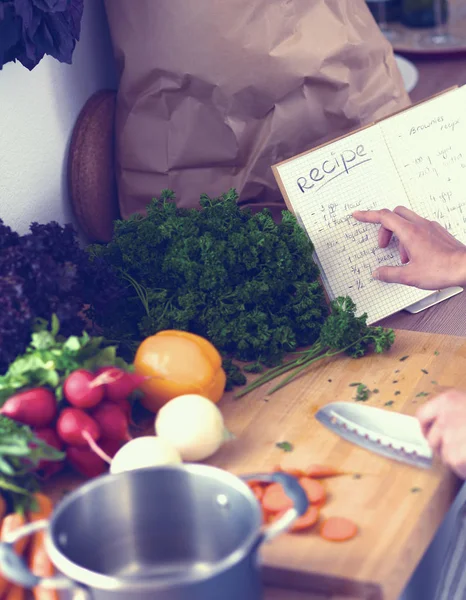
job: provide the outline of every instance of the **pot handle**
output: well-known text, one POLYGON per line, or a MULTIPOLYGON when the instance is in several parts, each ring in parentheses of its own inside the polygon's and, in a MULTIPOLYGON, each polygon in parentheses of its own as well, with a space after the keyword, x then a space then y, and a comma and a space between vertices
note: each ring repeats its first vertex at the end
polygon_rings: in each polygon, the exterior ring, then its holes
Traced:
POLYGON ((23 558, 15 552, 14 545, 17 541, 40 531, 46 528, 48 524, 48 520, 39 520, 28 524, 11 532, 4 541, 0 543, 0 570, 7 580, 22 587, 30 589, 39 585, 44 588, 64 590, 76 587, 75 583, 64 576, 58 575, 44 578, 34 575, 27 566, 23 558))
POLYGON ((269 542, 281 534, 286 532, 297 519, 305 513, 309 506, 309 500, 304 490, 296 478, 285 473, 276 472, 268 474, 253 474, 242 476, 240 478, 246 481, 253 480, 281 484, 285 492, 293 502, 294 506, 286 512, 282 517, 272 524, 263 529, 262 534, 261 542, 269 542))

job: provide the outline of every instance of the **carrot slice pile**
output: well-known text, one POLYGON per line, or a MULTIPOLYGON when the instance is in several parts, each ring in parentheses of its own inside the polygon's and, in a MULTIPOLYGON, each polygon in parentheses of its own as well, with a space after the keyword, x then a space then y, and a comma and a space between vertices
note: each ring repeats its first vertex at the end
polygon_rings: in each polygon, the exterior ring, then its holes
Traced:
MULTIPOLYGON (((310 530, 319 522, 321 510, 327 500, 326 488, 320 479, 324 479, 344 474, 333 467, 315 464, 308 467, 305 471, 298 468, 277 466, 273 470, 277 472, 282 472, 295 477, 305 492, 310 504, 305 513, 292 524, 290 532, 298 532, 310 530)), ((289 498, 281 484, 277 483, 267 483, 256 481, 247 481, 248 485, 260 504, 262 511, 264 524, 273 522, 282 517, 286 511, 293 507, 293 500, 289 498)), ((354 538, 358 532, 358 526, 348 518, 333 516, 322 521, 318 531, 320 536, 327 541, 342 542, 354 538)))
POLYGON ((358 528, 356 524, 347 518, 339 517, 330 517, 324 521, 320 529, 320 533, 321 537, 329 541, 340 542, 349 540, 355 537, 358 532, 358 528))

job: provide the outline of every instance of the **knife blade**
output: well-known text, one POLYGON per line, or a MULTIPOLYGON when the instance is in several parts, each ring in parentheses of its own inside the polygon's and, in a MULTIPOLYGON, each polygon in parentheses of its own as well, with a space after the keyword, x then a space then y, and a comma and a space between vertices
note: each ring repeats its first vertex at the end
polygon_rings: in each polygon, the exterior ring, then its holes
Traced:
POLYGON ((327 405, 319 410, 315 416, 321 424, 348 441, 368 450, 388 458, 422 468, 428 468, 432 467, 433 454, 431 449, 423 435, 420 425, 417 419, 411 416, 398 413, 375 407, 358 405, 348 402, 335 402, 327 405))

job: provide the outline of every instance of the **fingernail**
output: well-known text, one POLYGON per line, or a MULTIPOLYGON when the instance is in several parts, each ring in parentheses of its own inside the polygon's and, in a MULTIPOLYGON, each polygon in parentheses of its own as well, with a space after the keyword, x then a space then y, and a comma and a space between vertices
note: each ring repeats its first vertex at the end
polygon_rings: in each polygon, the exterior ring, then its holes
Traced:
POLYGON ((372 273, 372 278, 376 280, 379 280, 379 271, 377 270, 372 273))

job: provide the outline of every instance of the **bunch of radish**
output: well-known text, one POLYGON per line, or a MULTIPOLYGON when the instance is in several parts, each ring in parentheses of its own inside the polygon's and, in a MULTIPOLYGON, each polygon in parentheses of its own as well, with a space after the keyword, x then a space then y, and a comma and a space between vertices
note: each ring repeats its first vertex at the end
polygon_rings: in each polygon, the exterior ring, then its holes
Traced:
MULTIPOLYGON (((145 378, 114 367, 104 367, 93 373, 84 369, 75 370, 65 380, 63 390, 66 403, 58 404, 54 394, 48 388, 36 388, 21 392, 9 398, 0 410, 1 414, 31 427, 37 436, 51 446, 66 453, 66 462, 82 475, 89 478, 100 475, 108 469, 108 462, 92 449, 97 443, 101 450, 101 454, 113 457, 124 443, 131 439, 128 431, 131 412, 130 397, 145 378)), ((38 468, 43 477, 49 477, 62 469, 65 462, 44 462, 38 468)))

